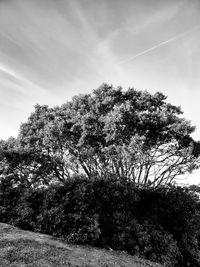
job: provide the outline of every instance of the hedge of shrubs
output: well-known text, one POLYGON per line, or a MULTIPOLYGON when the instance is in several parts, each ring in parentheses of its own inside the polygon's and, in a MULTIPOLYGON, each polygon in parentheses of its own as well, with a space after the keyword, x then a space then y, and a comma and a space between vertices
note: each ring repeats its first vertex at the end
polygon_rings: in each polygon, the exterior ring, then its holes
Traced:
POLYGON ((81 177, 76 177, 73 179, 69 180, 63 185, 53 185, 47 188, 34 189, 21 186, 14 187, 11 179, 3 179, 0 184, 0 221, 14 225, 26 230, 37 231, 63 238, 69 242, 80 244, 87 244, 105 248, 109 248, 125 251, 131 254, 158 262, 170 267, 177 266, 200 266, 199 253, 200 228, 199 219, 199 203, 194 195, 185 188, 176 187, 162 188, 155 190, 136 189, 131 181, 119 180, 113 177, 91 180, 81 177))

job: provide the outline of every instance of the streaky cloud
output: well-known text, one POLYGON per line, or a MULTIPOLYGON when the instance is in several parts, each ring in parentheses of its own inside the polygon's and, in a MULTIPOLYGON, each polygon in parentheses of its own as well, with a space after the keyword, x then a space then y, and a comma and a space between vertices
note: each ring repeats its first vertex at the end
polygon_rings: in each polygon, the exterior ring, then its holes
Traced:
POLYGON ((196 26, 198 27, 195 27, 189 30, 179 34, 171 38, 156 45, 151 47, 151 48, 145 50, 129 58, 118 62, 117 64, 120 65, 130 62, 137 58, 150 52, 160 47, 177 40, 182 38, 190 34, 191 33, 200 29, 200 26, 196 26))
MULTIPOLYGON (((1 64, 0 67, 0 71, 7 75, 9 77, 16 83, 21 84, 30 88, 34 88, 42 92, 46 91, 46 90, 40 87, 34 83, 33 83, 24 77, 14 71, 8 67, 5 66, 1 64)), ((28 93, 26 88, 20 87, 17 89, 19 90, 23 93, 28 93)))

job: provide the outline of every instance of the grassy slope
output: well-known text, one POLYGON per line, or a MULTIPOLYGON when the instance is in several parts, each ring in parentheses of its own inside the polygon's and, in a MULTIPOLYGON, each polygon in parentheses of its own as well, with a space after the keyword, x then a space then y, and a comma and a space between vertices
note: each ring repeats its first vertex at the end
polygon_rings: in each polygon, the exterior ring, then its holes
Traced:
POLYGON ((81 266, 88 267, 138 267, 161 267, 161 265, 142 260, 128 255, 124 253, 110 251, 82 246, 69 245, 50 236, 21 230, 12 226, 6 224, 0 223, 0 266, 5 267, 21 267, 25 266, 34 267, 55 267, 66 266, 77 267, 81 266))

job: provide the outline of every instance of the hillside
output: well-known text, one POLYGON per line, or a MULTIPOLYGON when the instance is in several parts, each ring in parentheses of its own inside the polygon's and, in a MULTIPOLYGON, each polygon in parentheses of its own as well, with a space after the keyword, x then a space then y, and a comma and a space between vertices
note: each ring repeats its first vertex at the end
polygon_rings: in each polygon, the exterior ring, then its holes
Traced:
POLYGON ((48 235, 21 230, 15 227, 6 224, 0 223, 0 266, 5 267, 20 267, 24 266, 35 267, 55 267, 66 266, 77 267, 81 266, 88 267, 110 267, 161 267, 161 265, 140 259, 126 254, 126 253, 110 251, 88 247, 71 245, 65 243, 48 235))

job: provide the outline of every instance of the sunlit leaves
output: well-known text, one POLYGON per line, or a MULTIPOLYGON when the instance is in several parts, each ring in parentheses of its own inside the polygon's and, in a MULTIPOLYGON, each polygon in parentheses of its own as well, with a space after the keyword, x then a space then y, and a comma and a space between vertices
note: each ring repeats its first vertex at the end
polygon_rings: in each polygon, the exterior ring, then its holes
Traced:
POLYGON ((19 136, 17 140, 18 148, 22 151, 29 151, 30 155, 34 154, 37 159, 30 159, 37 162, 40 158, 40 165, 36 165, 35 172, 39 177, 39 171, 48 169, 46 179, 50 182, 54 180, 63 181, 75 174, 84 173, 89 178, 97 176, 114 175, 131 179, 138 185, 147 185, 158 186, 159 184, 171 182, 176 177, 199 167, 199 150, 197 145, 190 136, 194 129, 190 122, 181 117, 182 113, 180 107, 175 106, 166 102, 166 96, 161 93, 150 94, 146 91, 138 91, 132 88, 124 92, 121 87, 116 89, 109 85, 104 84, 90 94, 77 96, 60 107, 50 108, 47 106, 36 105, 35 110, 21 127, 19 136))

